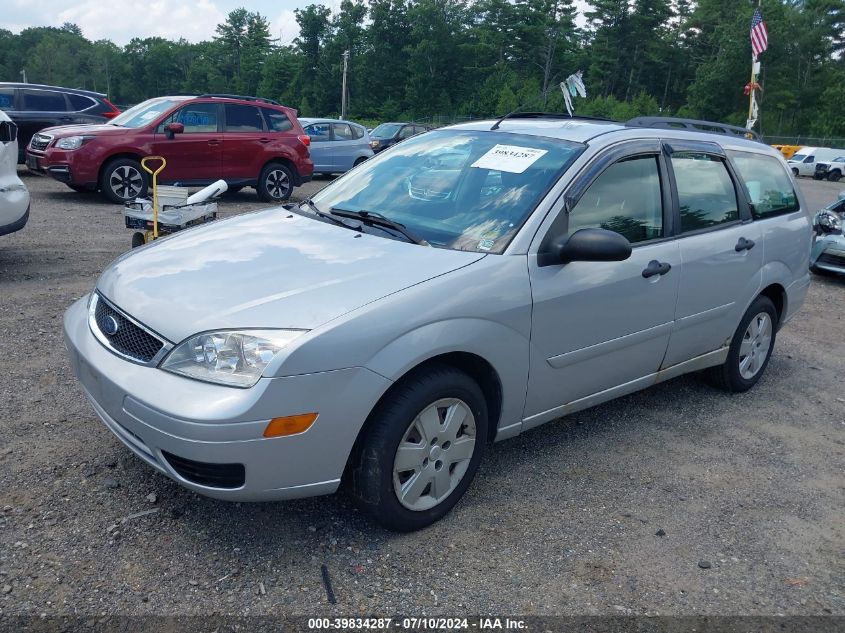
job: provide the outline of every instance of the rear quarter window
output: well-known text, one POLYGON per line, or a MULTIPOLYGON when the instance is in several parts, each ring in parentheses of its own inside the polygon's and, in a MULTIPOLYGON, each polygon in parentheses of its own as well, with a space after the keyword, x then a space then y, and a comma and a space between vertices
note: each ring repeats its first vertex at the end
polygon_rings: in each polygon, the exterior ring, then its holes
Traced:
POLYGON ((747 152, 728 151, 728 155, 739 176, 751 205, 752 217, 758 219, 794 212, 800 208, 791 179, 779 161, 773 157, 747 152))
POLYGON ((90 98, 82 95, 68 94, 68 98, 71 104, 71 109, 74 111, 81 111, 86 110, 96 105, 96 102, 90 98))
POLYGON ((264 116, 267 125, 267 129, 276 132, 284 132, 293 129, 293 125, 285 113, 271 108, 262 107, 261 110, 264 116))

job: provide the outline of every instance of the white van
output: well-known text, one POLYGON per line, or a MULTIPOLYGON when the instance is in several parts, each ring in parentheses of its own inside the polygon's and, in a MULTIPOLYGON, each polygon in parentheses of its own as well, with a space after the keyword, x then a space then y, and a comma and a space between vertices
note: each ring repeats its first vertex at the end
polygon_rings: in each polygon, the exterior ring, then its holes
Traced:
POLYGON ((819 162, 830 162, 839 157, 845 155, 845 149, 813 147, 801 147, 787 162, 794 176, 805 176, 809 177, 814 175, 816 170, 816 164, 819 162))
POLYGON ((14 232, 23 228, 28 220, 30 208, 30 195, 22 181, 18 178, 17 171, 18 150, 17 127, 1 109, 0 112, 0 236, 14 232))

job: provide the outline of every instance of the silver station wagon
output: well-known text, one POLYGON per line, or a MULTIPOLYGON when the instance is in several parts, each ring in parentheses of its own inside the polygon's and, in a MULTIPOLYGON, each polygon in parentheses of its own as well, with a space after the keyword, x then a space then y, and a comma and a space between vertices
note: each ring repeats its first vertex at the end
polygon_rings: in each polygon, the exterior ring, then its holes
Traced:
POLYGON ((720 387, 737 393, 753 387, 767 367, 778 331, 800 308, 808 288, 811 221, 782 156, 774 149, 741 135, 668 128, 658 119, 619 123, 520 113, 496 121, 474 122, 418 135, 374 157, 299 204, 242 215, 177 234, 122 256, 105 270, 92 293, 69 307, 63 322, 72 365, 97 415, 124 444, 152 467, 200 494, 235 501, 277 500, 333 493, 343 483, 358 505, 391 530, 422 528, 446 514, 469 487, 488 442, 503 440, 556 418, 689 372, 703 370, 720 387))

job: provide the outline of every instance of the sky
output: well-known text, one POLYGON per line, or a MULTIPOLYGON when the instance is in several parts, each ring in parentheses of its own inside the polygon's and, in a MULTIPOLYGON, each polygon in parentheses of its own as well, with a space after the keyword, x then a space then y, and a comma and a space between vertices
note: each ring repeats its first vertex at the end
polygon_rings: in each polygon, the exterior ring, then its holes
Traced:
MULTIPOLYGON (((293 11, 317 0, 193 0, 189 2, 176 0, 1 0, 4 7, 0 16, 0 27, 16 33, 29 26, 60 26, 67 21, 77 24, 89 40, 108 39, 121 46, 127 44, 131 38, 159 36, 170 39, 184 38, 192 42, 210 39, 214 34, 216 25, 222 22, 231 10, 244 6, 251 11, 260 13, 270 21, 273 37, 281 38, 283 44, 289 43, 299 34, 293 11)), ((328 0, 323 3, 337 10, 341 0, 328 0)), ((588 2, 579 1, 575 3, 583 8, 588 2)))

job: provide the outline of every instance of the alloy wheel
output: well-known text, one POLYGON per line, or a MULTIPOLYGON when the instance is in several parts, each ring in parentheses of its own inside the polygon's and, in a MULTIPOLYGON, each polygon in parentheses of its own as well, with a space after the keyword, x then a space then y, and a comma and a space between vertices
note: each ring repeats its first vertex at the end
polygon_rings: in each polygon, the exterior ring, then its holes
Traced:
POLYGON ((131 200, 137 197, 143 189, 143 175, 136 169, 128 165, 123 165, 115 169, 109 176, 109 185, 116 196, 125 200, 131 200))
POLYGON ((287 195, 290 189, 290 180, 287 174, 283 171, 279 169, 275 169, 268 172, 265 181, 266 188, 271 197, 275 199, 284 199, 287 195))

